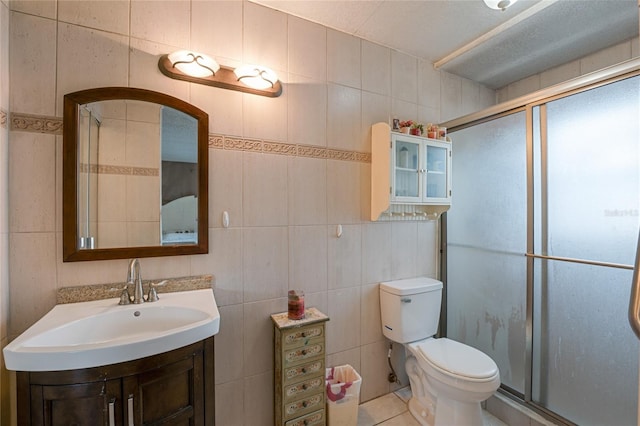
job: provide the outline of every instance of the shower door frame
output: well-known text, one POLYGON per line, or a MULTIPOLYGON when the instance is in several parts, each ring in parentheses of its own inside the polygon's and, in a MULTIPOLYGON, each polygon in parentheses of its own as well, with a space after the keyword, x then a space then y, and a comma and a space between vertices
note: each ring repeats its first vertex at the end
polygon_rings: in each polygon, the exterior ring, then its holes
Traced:
MULTIPOLYGON (((526 252, 526 270, 525 375, 524 394, 502 384, 499 390, 502 394, 561 424, 573 425, 571 421, 533 401, 533 309, 534 287, 534 259, 570 262, 632 270, 634 265, 628 265, 571 258, 535 254, 534 213, 535 208, 534 201, 534 108, 540 107, 540 136, 541 156, 540 161, 542 202, 546 204, 546 183, 547 169, 546 146, 547 142, 546 129, 546 104, 555 100, 640 75, 640 57, 608 68, 533 93, 486 109, 475 113, 442 123, 451 132, 473 126, 525 110, 526 138, 527 221, 526 231, 527 235, 526 252)), ((441 256, 440 263, 441 279, 444 283, 442 308, 440 319, 440 335, 447 336, 447 213, 441 215, 441 256)), ((546 234, 546 213, 541 218, 543 241, 546 234)), ((541 205, 540 211, 545 211, 546 205, 541 205)))

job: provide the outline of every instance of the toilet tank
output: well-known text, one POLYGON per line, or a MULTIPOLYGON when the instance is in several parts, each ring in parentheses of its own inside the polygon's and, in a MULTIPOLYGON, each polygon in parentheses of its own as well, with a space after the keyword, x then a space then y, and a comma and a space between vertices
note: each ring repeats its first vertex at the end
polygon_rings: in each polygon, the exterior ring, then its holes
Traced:
POLYGON ((400 343, 407 343, 427 338, 435 335, 438 327, 441 304, 442 289, 443 285, 440 281, 426 277, 407 279, 379 283, 382 330, 384 335, 391 340, 400 343))

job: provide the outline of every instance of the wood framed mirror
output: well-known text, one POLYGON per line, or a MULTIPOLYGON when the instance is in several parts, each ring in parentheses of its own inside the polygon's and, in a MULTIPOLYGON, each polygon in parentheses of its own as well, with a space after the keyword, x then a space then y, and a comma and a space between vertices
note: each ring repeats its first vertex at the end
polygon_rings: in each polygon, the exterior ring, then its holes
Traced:
POLYGON ((64 96, 63 137, 63 262, 197 254, 208 253, 208 114, 195 106, 169 95, 143 89, 118 87, 105 87, 71 93, 64 96))

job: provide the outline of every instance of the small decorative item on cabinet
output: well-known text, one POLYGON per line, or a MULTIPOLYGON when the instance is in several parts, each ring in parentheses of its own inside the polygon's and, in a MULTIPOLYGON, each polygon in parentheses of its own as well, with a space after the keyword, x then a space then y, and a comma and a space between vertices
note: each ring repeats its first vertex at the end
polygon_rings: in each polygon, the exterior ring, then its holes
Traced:
POLYGON ((438 126, 431 123, 428 123, 427 126, 427 137, 431 139, 437 139, 438 137, 438 126))
POLYGON ((324 426, 326 422, 326 414, 325 410, 326 400, 324 381, 325 367, 325 322, 330 319, 314 307, 306 309, 303 320, 290 320, 288 312, 271 315, 274 326, 274 368, 275 402, 274 413, 276 426, 304 425, 309 426, 324 426))
POLYGON ((400 132, 402 133, 409 134, 410 132, 411 126, 415 123, 411 120, 406 120, 404 121, 400 121, 399 125, 400 127, 400 132))
POLYGON ((410 134, 417 136, 422 136, 422 135, 424 131, 424 127, 422 124, 414 123, 411 127, 410 134))
POLYGON ((304 319, 305 315, 304 296, 304 292, 301 290, 289 290, 288 295, 288 318, 291 320, 299 320, 304 319))

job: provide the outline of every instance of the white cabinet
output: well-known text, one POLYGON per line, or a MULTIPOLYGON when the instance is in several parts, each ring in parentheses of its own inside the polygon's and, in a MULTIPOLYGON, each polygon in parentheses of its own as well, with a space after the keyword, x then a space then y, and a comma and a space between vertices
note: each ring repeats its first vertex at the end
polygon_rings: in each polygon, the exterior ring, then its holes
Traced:
POLYGON ((387 123, 378 123, 372 126, 372 193, 371 220, 377 220, 382 217, 390 218, 396 215, 405 218, 432 218, 447 210, 451 203, 451 143, 439 140, 392 132, 387 123))
POLYGON ((398 203, 437 204, 450 204, 451 192, 448 172, 450 163, 451 147, 450 143, 420 137, 397 133, 391 133, 391 141, 390 145, 391 153, 391 194, 390 201, 398 203))

